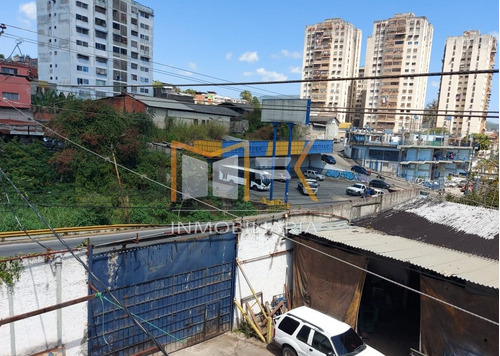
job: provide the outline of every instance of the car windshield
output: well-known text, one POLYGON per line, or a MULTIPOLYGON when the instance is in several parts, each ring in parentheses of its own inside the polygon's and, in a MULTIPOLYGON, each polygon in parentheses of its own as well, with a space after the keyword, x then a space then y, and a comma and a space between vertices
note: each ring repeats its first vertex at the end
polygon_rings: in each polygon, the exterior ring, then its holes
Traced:
POLYGON ((335 349, 337 356, 348 355, 354 355, 364 350, 366 346, 361 339, 354 330, 350 328, 345 333, 338 335, 332 337, 331 339, 335 349))

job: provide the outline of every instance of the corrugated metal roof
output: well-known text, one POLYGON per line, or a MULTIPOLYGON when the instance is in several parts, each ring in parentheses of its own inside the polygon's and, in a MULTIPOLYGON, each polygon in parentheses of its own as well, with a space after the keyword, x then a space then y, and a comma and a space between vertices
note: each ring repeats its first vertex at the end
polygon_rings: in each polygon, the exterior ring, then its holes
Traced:
POLYGON ((196 110, 186 105, 186 103, 181 102, 174 100, 160 98, 141 95, 132 95, 133 98, 143 103, 149 107, 177 110, 188 111, 192 112, 196 110))
POLYGON ((375 216, 370 216, 353 222, 354 225, 371 228, 377 231, 418 241, 482 257, 499 260, 499 214, 498 210, 469 206, 448 202, 440 202, 427 199, 419 199, 380 213, 375 216))
POLYGON ((313 225, 302 229, 292 229, 291 233, 296 234, 303 232, 334 242, 389 258, 404 262, 430 270, 446 277, 455 277, 484 286, 499 289, 499 261, 485 258, 401 237, 379 233, 370 229, 359 227, 335 228, 331 229, 317 228, 313 225))

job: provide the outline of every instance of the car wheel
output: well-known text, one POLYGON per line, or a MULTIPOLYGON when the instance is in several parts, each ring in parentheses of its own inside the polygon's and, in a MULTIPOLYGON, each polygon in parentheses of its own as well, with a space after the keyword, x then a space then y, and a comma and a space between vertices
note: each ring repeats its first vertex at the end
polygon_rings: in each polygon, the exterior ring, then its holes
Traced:
POLYGON ((282 356, 297 356, 297 354, 293 348, 289 346, 285 346, 282 350, 282 356))

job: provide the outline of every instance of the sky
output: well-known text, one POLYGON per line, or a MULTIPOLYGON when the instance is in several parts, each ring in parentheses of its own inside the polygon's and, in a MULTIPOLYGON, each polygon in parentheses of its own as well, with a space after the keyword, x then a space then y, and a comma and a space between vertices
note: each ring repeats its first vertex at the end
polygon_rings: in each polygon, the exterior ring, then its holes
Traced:
MULTIPOLYGON (((411 12, 418 16, 425 16, 434 27, 433 42, 429 72, 440 72, 446 39, 451 36, 461 36, 465 30, 475 30, 498 37, 499 25, 499 0, 452 1, 421 0, 417 1, 383 0, 375 1, 293 0, 253 1, 249 2, 232 0, 204 1, 142 0, 138 2, 154 10, 153 79, 200 91, 214 91, 221 95, 238 98, 243 90, 248 90, 255 96, 300 95, 300 84, 261 84, 226 86, 196 86, 192 84, 229 82, 240 83, 271 81, 300 80, 305 26, 322 22, 329 18, 340 18, 351 23, 362 31, 362 45, 361 66, 364 62, 367 37, 371 35, 374 21, 392 18, 396 13, 411 12)), ((23 53, 37 58, 36 39, 36 1, 16 0, 3 0, 0 21, 8 27, 0 38, 0 53, 6 55, 23 53), (23 40, 17 49, 16 44, 19 40, 23 40)), ((494 74, 489 111, 499 111, 499 74, 494 74)), ((426 99, 427 104, 438 97, 439 77, 429 77, 426 99)), ((499 69, 497 53, 495 61, 495 69, 499 69)))

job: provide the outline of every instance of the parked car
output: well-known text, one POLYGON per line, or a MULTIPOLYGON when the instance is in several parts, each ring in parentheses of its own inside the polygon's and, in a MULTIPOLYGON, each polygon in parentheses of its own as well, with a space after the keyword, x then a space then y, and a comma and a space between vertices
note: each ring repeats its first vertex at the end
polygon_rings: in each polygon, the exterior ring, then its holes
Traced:
POLYGON ((349 325, 328 315, 313 309, 306 306, 300 306, 274 318, 274 333, 273 342, 281 348, 283 356, 329 355, 331 356, 335 355, 340 356, 346 355, 375 356, 382 356, 384 355, 367 345, 363 341, 349 325))
POLYGON ((329 164, 336 164, 336 161, 334 157, 330 155, 324 154, 321 156, 322 161, 329 164))
POLYGON ((351 171, 362 174, 366 175, 370 175, 371 173, 371 171, 363 167, 358 165, 355 165, 351 167, 351 171))
POLYGON ((367 197, 372 197, 379 196, 385 194, 384 191, 378 189, 372 188, 368 188, 367 191, 367 197))
POLYGON ((274 176, 274 180, 276 180, 282 182, 286 182, 287 178, 287 172, 275 172, 274 176))
POLYGON ((325 176, 322 174, 321 174, 314 170, 307 170, 304 172, 304 176, 307 178, 309 178, 319 180, 321 181, 324 180, 325 176))
POLYGON ((369 186, 372 187, 385 189, 389 189, 390 188, 390 184, 382 180, 376 179, 374 179, 370 181, 369 186))
MULTIPOLYGON (((313 193, 316 194, 318 190, 319 186, 319 184, 316 179, 306 179, 307 182, 313 193)), ((301 194, 307 195, 308 193, 308 192, 302 181, 299 181, 297 188, 303 193, 301 194)))
POLYGON ((346 189, 346 194, 351 195, 358 196, 362 196, 366 190, 367 188, 364 184, 358 183, 356 183, 346 189))

